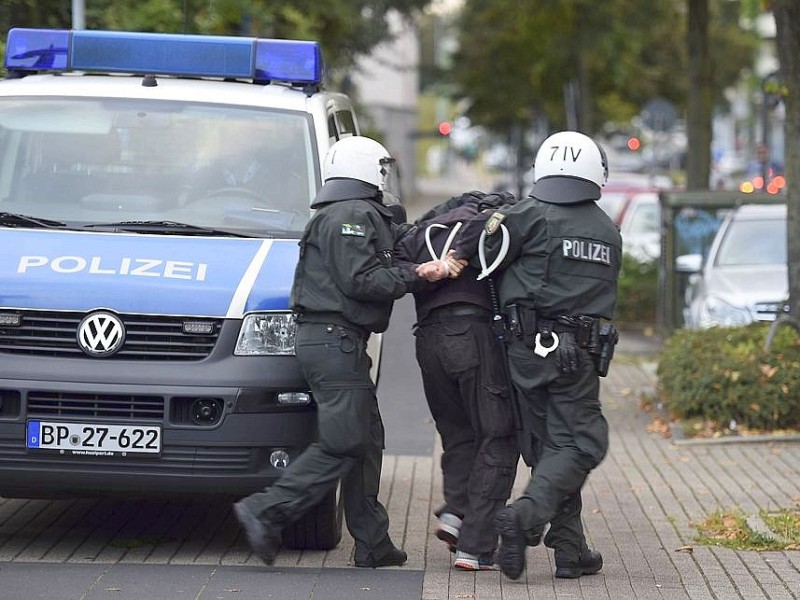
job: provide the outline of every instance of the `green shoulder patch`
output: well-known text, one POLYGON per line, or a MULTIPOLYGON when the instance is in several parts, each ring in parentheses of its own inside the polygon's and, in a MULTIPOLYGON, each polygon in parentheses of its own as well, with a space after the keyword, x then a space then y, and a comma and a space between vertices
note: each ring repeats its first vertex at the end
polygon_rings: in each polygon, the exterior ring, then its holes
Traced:
POLYGON ((505 215, 499 212, 494 212, 491 216, 487 221, 485 227, 487 235, 493 235, 498 229, 506 217, 505 215))
POLYGON ((343 223, 341 229, 341 235, 363 237, 366 235, 366 230, 365 226, 361 224, 343 223))

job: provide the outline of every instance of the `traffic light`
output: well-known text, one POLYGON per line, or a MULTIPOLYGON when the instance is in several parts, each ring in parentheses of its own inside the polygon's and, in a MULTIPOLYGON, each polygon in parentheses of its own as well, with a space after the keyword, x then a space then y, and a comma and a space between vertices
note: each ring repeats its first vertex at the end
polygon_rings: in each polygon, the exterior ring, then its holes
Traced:
POLYGON ((627 140, 627 146, 630 150, 635 151, 639 150, 641 146, 641 142, 638 137, 632 136, 627 140))
POLYGON ((446 120, 438 123, 437 128, 437 132, 439 136, 443 137, 447 137, 451 134, 453 127, 452 123, 446 120))

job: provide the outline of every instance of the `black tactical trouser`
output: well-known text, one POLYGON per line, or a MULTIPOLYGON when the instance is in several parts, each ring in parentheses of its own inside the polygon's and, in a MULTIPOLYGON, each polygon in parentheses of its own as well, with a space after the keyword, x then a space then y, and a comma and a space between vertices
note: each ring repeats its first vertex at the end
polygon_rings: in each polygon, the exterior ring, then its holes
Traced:
POLYGON ((431 325, 421 324, 416 330, 416 352, 428 404, 443 446, 441 465, 446 506, 443 510, 455 514, 463 519, 458 545, 459 550, 477 555, 494 552, 496 542, 493 524, 494 513, 504 506, 511 493, 518 457, 512 409, 503 361, 504 355, 487 316, 479 317, 437 317, 431 325))
MULTIPOLYGON (((578 347, 579 367, 576 373, 563 374, 557 369, 556 351, 543 358, 536 355, 519 340, 513 339, 509 347, 509 363, 523 423, 523 454, 527 463, 532 466, 532 476, 524 492, 513 504, 519 513, 530 544, 537 544, 547 522, 551 525, 545 540, 546 545, 555 549, 558 562, 576 560, 586 545, 581 519, 581 489, 590 471, 602 462, 608 448, 608 425, 602 413, 599 397, 599 381, 592 358, 587 350, 578 347)), ((569 334, 562 336, 564 343, 569 343, 569 334)))
POLYGON ((289 524, 318 503, 342 480, 342 491, 347 527, 355 541, 355 560, 360 561, 382 557, 393 546, 388 534, 388 516, 378 497, 384 442, 384 431, 373 384, 369 376, 371 361, 366 352, 366 339, 353 330, 336 325, 306 322, 298 324, 296 343, 297 358, 317 404, 318 439, 288 466, 278 481, 264 491, 247 497, 244 502, 265 522, 289 524))

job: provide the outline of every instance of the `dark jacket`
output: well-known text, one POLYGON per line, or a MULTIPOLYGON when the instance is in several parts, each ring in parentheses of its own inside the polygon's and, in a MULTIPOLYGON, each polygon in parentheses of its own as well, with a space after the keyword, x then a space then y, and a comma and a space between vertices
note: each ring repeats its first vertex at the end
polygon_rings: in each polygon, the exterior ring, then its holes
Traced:
MULTIPOLYGON (((425 220, 418 220, 415 224, 398 242, 396 248, 399 257, 410 262, 425 262, 439 257, 453 228, 459 222, 465 224, 478 214, 478 204, 473 202, 466 202, 459 205, 452 203, 440 214, 428 213, 425 220), (426 231, 433 225, 429 232, 430 242, 437 256, 431 256, 426 240, 426 231), (434 225, 446 225, 446 229, 434 225)), ((476 281, 478 270, 469 265, 459 278, 444 280, 415 291, 414 296, 418 323, 428 317, 431 310, 450 304, 459 303, 473 304, 491 310, 488 289, 488 281, 476 281)))
POLYGON ((299 321, 342 322, 366 331, 378 333, 386 330, 394 301, 422 281, 415 273, 413 264, 395 265, 393 248, 397 226, 391 223, 391 212, 381 203, 378 188, 353 180, 330 180, 323 186, 312 204, 316 212, 307 225, 300 243, 300 257, 296 269, 290 304, 299 321))
MULTIPOLYGON (((486 259, 490 264, 499 251, 502 239, 501 223, 509 232, 509 250, 498 271, 498 291, 501 305, 520 304, 535 308, 540 317, 555 318, 565 315, 586 315, 611 319, 615 309, 618 274, 621 268, 622 242, 618 229, 605 212, 592 201, 569 204, 552 204, 530 197, 512 206, 500 208, 486 222, 486 259)), ((475 256, 477 249, 473 236, 469 241, 458 241, 458 256, 475 256)))

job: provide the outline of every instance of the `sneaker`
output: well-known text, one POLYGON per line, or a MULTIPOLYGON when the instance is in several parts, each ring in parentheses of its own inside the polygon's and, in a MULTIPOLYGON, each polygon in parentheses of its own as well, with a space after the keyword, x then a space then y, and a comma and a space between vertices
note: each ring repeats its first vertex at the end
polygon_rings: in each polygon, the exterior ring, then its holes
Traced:
POLYGON ((472 571, 495 571, 499 570, 499 566, 495 563, 491 554, 478 556, 461 551, 457 551, 454 563, 454 567, 461 570, 472 571))
POLYGON ((451 513, 444 512, 439 515, 435 530, 435 534, 437 538, 447 543, 451 552, 455 553, 462 523, 462 519, 451 513))
POLYGON ((557 559, 556 566, 555 577, 572 579, 580 577, 584 575, 592 575, 597 573, 602 569, 603 563, 602 555, 599 552, 587 549, 580 554, 580 558, 577 562, 569 561, 560 563, 557 559))
POLYGON ((244 530, 248 543, 256 555, 267 565, 273 564, 280 548, 282 540, 280 528, 275 526, 266 526, 242 501, 238 501, 233 506, 234 514, 244 530))
POLYGON ((500 546, 496 555, 496 560, 502 572, 511 579, 517 580, 522 574, 525 568, 525 554, 527 543, 525 535, 513 506, 511 504, 498 512, 495 518, 495 532, 500 536, 500 546))
POLYGON ((402 566, 407 560, 407 555, 404 551, 393 546, 389 551, 377 559, 370 555, 365 559, 355 561, 355 565, 358 567, 367 568, 374 568, 392 566, 402 566))

